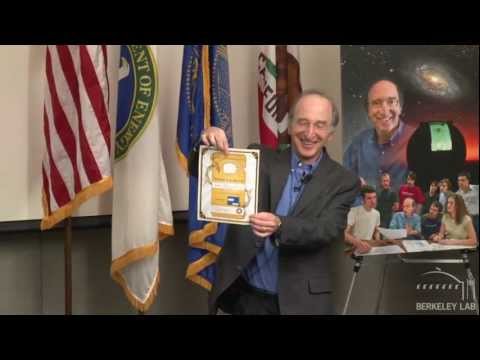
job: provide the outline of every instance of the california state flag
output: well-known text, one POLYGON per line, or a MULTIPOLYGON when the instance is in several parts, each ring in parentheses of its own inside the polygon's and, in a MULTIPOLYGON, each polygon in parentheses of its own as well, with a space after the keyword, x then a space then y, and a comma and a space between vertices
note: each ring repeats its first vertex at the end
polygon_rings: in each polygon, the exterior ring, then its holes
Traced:
POLYGON ((259 115, 260 137, 261 143, 273 148, 277 148, 280 144, 289 144, 289 137, 287 132, 288 124, 288 113, 291 105, 300 94, 302 90, 300 78, 299 57, 299 45, 263 45, 260 51, 258 59, 258 93, 259 115))
POLYGON ((155 46, 137 45, 122 45, 120 57, 118 105, 113 182, 112 243, 112 256, 111 273, 114 280, 120 284, 131 304, 137 309, 144 312, 149 308, 155 298, 160 278, 159 269, 159 241, 173 233, 171 204, 161 147, 161 120, 158 109, 158 82, 155 46))

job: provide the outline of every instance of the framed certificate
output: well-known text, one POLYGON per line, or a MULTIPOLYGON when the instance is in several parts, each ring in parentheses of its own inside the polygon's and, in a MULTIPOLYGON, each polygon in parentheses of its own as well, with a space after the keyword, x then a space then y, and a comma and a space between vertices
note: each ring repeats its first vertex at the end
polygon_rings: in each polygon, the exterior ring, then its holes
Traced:
POLYGON ((249 225, 249 216, 258 212, 258 183, 260 154, 259 150, 241 149, 230 148, 227 156, 217 149, 201 145, 200 149, 198 190, 197 209, 197 219, 203 221, 249 225))

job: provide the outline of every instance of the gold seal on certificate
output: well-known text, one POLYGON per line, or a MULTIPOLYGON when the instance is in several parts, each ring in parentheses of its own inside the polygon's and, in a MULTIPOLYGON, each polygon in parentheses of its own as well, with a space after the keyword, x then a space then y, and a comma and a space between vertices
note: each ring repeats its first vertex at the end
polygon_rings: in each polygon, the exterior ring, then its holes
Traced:
POLYGON ((201 145, 200 150, 199 170, 197 220, 224 223, 229 223, 245 225, 249 225, 249 216, 257 212, 258 204, 258 183, 260 150, 240 149, 230 148, 227 155, 217 149, 201 145))

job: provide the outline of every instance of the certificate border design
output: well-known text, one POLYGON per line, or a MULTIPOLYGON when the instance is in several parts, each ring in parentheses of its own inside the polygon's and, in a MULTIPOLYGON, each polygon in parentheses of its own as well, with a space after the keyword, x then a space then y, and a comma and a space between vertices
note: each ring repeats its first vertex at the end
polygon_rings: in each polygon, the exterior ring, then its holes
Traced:
MULTIPOLYGON (((202 208, 202 186, 204 178, 204 175, 202 171, 203 159, 207 151, 222 152, 215 148, 201 145, 199 150, 198 175, 197 208, 197 219, 200 221, 204 221, 242 225, 249 225, 249 220, 239 221, 211 216, 209 217, 202 213, 200 209, 202 208)), ((245 154, 248 156, 252 156, 256 159, 255 186, 255 193, 254 206, 255 212, 258 212, 258 195, 259 173, 260 151, 256 149, 245 149, 229 148, 229 153, 245 154)))

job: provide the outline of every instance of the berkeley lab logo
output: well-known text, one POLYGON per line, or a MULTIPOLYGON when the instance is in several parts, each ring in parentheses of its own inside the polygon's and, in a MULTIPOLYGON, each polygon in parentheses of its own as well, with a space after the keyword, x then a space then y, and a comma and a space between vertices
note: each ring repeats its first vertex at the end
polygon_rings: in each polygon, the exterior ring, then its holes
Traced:
POLYGON ((473 291, 469 285, 468 281, 463 281, 451 274, 442 270, 438 267, 433 270, 420 274, 420 280, 416 285, 417 297, 416 310, 420 312, 462 312, 466 311, 470 312, 476 310, 476 305, 472 291, 473 291))

